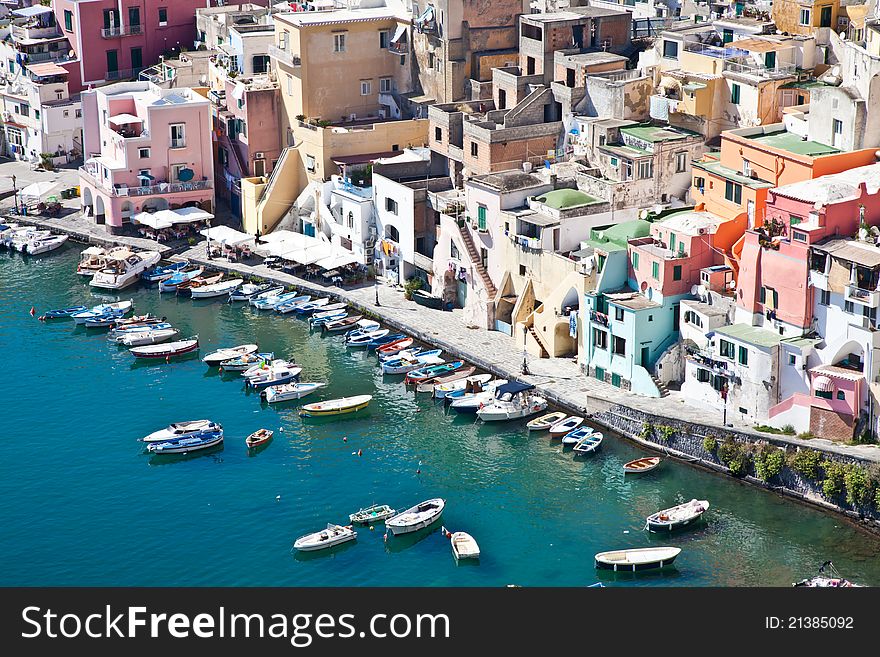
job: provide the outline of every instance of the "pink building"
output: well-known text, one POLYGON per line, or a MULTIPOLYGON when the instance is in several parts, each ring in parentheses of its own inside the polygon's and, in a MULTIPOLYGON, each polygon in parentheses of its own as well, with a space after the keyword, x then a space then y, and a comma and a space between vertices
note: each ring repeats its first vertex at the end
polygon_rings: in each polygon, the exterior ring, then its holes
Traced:
POLYGON ((142 69, 157 63, 164 52, 183 46, 192 48, 196 38, 195 9, 209 5, 209 0, 96 0, 51 0, 59 29, 67 39, 79 62, 79 77, 84 85, 134 78, 142 69))
POLYGON ((763 324, 763 319, 775 319, 782 323, 786 334, 797 335, 810 328, 813 317, 813 288, 809 284, 810 246, 832 236, 850 237, 858 231, 861 217, 869 225, 880 225, 880 163, 787 185, 770 190, 767 199, 763 227, 746 232, 740 263, 739 286, 741 293, 737 295, 738 321, 755 325, 763 324))
POLYGON ((211 212, 214 202, 210 101, 188 88, 162 89, 148 82, 123 82, 82 93, 85 166, 80 168, 82 206, 85 213, 117 230, 138 213, 195 206, 211 212))

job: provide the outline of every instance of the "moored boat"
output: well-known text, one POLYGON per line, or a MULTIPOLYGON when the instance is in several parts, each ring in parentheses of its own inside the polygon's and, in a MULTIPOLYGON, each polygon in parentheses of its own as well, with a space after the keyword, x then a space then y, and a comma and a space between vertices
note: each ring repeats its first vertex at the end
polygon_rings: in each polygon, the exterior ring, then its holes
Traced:
POLYGON ((351 327, 362 318, 362 315, 353 315, 332 321, 322 325, 322 331, 329 333, 335 333, 342 332, 351 327))
POLYGON ((275 311, 281 314, 288 314, 295 311, 299 306, 309 302, 311 295, 300 295, 284 301, 274 307, 275 311))
POLYGON ((397 333, 395 334, 388 334, 374 338, 367 343, 367 347, 368 351, 374 350, 386 344, 397 341, 405 337, 403 333, 397 333))
POLYGON ((359 319, 355 324, 355 328, 350 329, 343 334, 343 339, 347 341, 354 338, 380 329, 380 325, 379 322, 369 319, 359 319))
POLYGON ((176 286, 176 294, 179 296, 192 296, 193 290, 204 287, 212 286, 222 281, 225 275, 222 271, 215 273, 204 273, 201 275, 183 282, 176 286))
POLYGON ((346 347, 353 348, 365 347, 375 338, 383 337, 389 333, 389 329, 379 329, 357 334, 350 337, 346 338, 346 347))
POLYGON ((61 247, 68 239, 68 235, 52 235, 31 239, 26 245, 26 252, 31 255, 37 255, 55 250, 61 247))
POLYGON ((91 278, 90 285, 96 287, 114 290, 123 289, 139 281, 141 273, 159 262, 161 255, 155 251, 145 251, 136 253, 126 250, 112 253, 107 255, 104 267, 91 278))
POLYGON ((661 461, 661 457, 643 457, 626 463, 623 467, 624 472, 628 474, 631 473, 636 474, 649 472, 658 467, 661 461))
POLYGON ((194 352, 199 349, 199 343, 197 335, 189 339, 160 344, 135 347, 128 351, 137 358, 157 359, 161 358, 166 359, 194 352))
POLYGON ((270 296, 257 300, 251 304, 256 310, 274 310, 279 306, 289 301, 299 298, 300 295, 295 291, 291 291, 289 292, 283 292, 279 294, 270 296))
POLYGON ((864 587, 864 585, 855 583, 842 577, 830 560, 824 562, 820 567, 817 575, 792 584, 793 587, 835 588, 844 587, 864 587))
POLYGON ((123 331, 128 327, 137 327, 164 323, 164 319, 156 318, 150 314, 128 318, 120 317, 114 317, 110 314, 92 318, 85 320, 84 325, 88 328, 110 328, 114 331, 123 331))
POLYGON ((445 363, 440 356, 441 350, 412 352, 408 353, 404 352, 400 355, 386 361, 382 365, 383 373, 391 375, 402 374, 431 365, 439 365, 445 363))
MULTIPOLYGON (((313 299, 301 304, 297 305, 294 311, 297 314, 310 314, 318 310, 327 307, 330 302, 330 299, 326 297, 313 299)), ((343 303, 340 307, 344 307, 343 303)))
POLYGON ((253 297, 270 289, 271 289, 272 285, 268 284, 244 283, 243 285, 230 293, 229 302, 236 302, 247 301, 253 297))
POLYGON ((243 279, 239 278, 224 280, 208 285, 193 287, 190 292, 192 299, 213 298, 227 296, 236 289, 243 283, 243 279))
POLYGON ((265 372, 247 379, 247 385, 255 389, 259 389, 274 385, 279 385, 297 380, 302 371, 301 367, 286 363, 283 365, 271 365, 265 372))
POLYGON ((80 305, 59 309, 51 310, 44 313, 40 318, 47 319, 67 319, 78 313, 87 312, 88 308, 85 306, 80 305))
POLYGON ((471 559, 479 559, 480 555, 480 548, 473 536, 463 531, 454 532, 450 532, 443 527, 442 531, 450 540, 453 553, 456 560, 471 559))
POLYGON ((563 445, 567 447, 575 445, 583 439, 592 435, 596 432, 590 427, 580 426, 567 433, 563 436, 561 441, 563 445))
POLYGON ((71 316, 77 324, 83 324, 88 320, 93 318, 100 317, 110 314, 116 314, 120 318, 129 312, 133 306, 133 300, 122 301, 97 305, 88 310, 72 314, 71 316))
POLYGON ((148 451, 158 455, 165 454, 184 454, 217 446, 223 442, 223 430, 197 433, 184 437, 165 442, 156 442, 150 443, 147 447, 148 451))
POLYGON ((96 245, 92 245, 83 250, 80 254, 80 260, 77 266, 76 272, 78 275, 91 277, 103 267, 107 250, 102 247, 96 245))
POLYGON ((179 335, 179 331, 171 327, 141 331, 135 331, 127 332, 118 338, 117 343, 127 347, 136 347, 148 345, 156 345, 172 339, 179 335))
POLYGON ((485 406, 477 411, 478 418, 484 421, 503 421, 524 418, 538 413, 547 408, 547 400, 540 396, 533 393, 534 387, 533 385, 513 381, 499 387, 496 392, 496 399, 490 404, 485 406))
POLYGON ((332 524, 328 524, 326 529, 303 536, 299 538, 294 542, 293 546, 296 550, 303 551, 314 551, 329 548, 350 541, 356 540, 357 532, 350 526, 343 526, 332 524))
POLYGON ((646 548, 633 548, 602 552, 595 555, 595 568, 617 571, 634 572, 651 569, 656 569, 673 564, 682 549, 675 547, 650 547, 646 548))
POLYGON ((595 454, 599 450, 604 439, 603 433, 592 431, 589 434, 578 440, 573 447, 572 450, 577 456, 587 456, 595 454))
POLYGON ((228 348, 222 348, 207 355, 201 359, 209 366, 217 366, 226 361, 240 357, 256 353, 259 347, 255 344, 244 344, 228 348))
POLYGON ((463 367, 464 361, 459 360, 440 364, 413 370, 408 372, 404 380, 404 384, 410 385, 419 383, 428 382, 432 379, 455 371, 463 367))
POLYGON ((182 261, 163 265, 158 265, 142 272, 140 276, 142 281, 146 283, 156 283, 170 278, 176 273, 184 269, 189 266, 186 261, 182 261))
POLYGON ((440 518, 445 507, 445 501, 441 498, 434 498, 420 503, 386 520, 385 525, 394 535, 398 535, 418 531, 431 525, 440 518))
POLYGON ((527 426, 528 431, 540 431, 549 430, 552 426, 566 417, 565 412, 552 412, 534 419, 527 423, 526 428, 527 426))
POLYGON ((683 528, 693 524, 698 521, 709 507, 709 501, 693 499, 688 502, 656 512, 647 517, 646 528, 652 532, 667 532, 683 528))
POLYGON ((367 407, 372 398, 372 395, 358 395, 356 396, 335 399, 306 405, 301 408, 300 415, 307 417, 319 417, 353 413, 367 407))
POLYGON ((397 512, 387 504, 380 505, 376 504, 366 508, 363 508, 349 516, 351 522, 357 524, 370 524, 382 521, 394 516, 397 512))
POLYGON ((253 306, 270 298, 276 298, 285 292, 285 288, 283 286, 273 285, 266 290, 252 296, 249 300, 249 305, 253 306))
POLYGON ((175 292, 178 286, 199 276, 204 272, 204 268, 196 265, 189 265, 175 272, 169 277, 159 281, 159 292, 175 292))
MULTIPOLYGON (((497 388, 507 383, 507 379, 499 379, 489 383, 482 392, 464 394, 450 399, 448 394, 445 400, 450 401, 450 408, 458 413, 475 414, 478 410, 494 401, 497 388)), ((452 393, 453 396, 459 393, 452 393)))
POLYGON ((453 371, 448 374, 438 376, 427 379, 416 384, 416 393, 431 393, 434 397, 435 386, 454 383, 460 381, 464 381, 476 371, 476 367, 472 366, 466 366, 453 371))
POLYGON ((265 363, 267 364, 274 359, 274 352, 264 352, 241 356, 222 361, 219 365, 220 369, 225 372, 235 372, 233 371, 243 372, 255 366, 260 366, 265 363))
POLYGON ((312 328, 314 328, 339 319, 343 319, 347 314, 347 310, 344 308, 330 310, 314 313, 309 319, 309 323, 312 328))
POLYGON ((413 338, 408 337, 404 337, 394 341, 392 341, 380 346, 376 349, 377 355, 381 361, 383 356, 389 357, 395 355, 404 350, 410 348, 414 341, 413 338))
MULTIPOLYGON (((493 375, 486 373, 487 374, 472 375, 473 373, 442 381, 435 379, 433 386, 433 396, 437 399, 446 399, 450 393, 467 390, 471 392, 478 392, 483 390, 483 386, 491 381, 493 375)), ((467 371, 463 369, 454 374, 461 374, 467 371)))
POLYGON ((302 383, 293 383, 278 385, 271 385, 265 388, 261 393, 268 403, 275 403, 299 399, 308 395, 320 388, 325 386, 326 383, 304 382, 302 383))
POLYGON ((118 329, 114 329, 108 333, 108 341, 122 345, 127 338, 134 335, 138 335, 154 331, 164 330, 173 328, 171 324, 166 322, 161 322, 155 324, 133 325, 118 329))
POLYGON ((585 419, 581 417, 572 415, 573 416, 568 416, 552 425, 549 430, 550 437, 555 438, 562 437, 580 426, 585 419))
POLYGON ((174 423, 163 429, 154 432, 141 439, 144 442, 160 442, 172 440, 193 434, 211 431, 217 431, 222 429, 221 425, 210 420, 206 419, 200 419, 174 423))
POLYGON ((252 449, 267 444, 272 439, 274 432, 268 429, 263 428, 249 435, 245 440, 247 447, 252 449))

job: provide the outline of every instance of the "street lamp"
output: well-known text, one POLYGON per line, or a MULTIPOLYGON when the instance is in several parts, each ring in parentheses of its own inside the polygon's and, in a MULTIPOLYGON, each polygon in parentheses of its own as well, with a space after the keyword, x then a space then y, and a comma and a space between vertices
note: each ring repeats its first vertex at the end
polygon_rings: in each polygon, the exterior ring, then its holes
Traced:
POLYGON ((527 334, 528 328, 524 323, 523 328, 523 333, 524 337, 523 344, 523 360, 521 369, 521 373, 524 375, 530 374, 527 364, 527 349, 526 351, 527 334))
POLYGON ((11 178, 12 182, 14 202, 14 208, 15 214, 19 214, 18 196, 18 192, 16 184, 16 175, 8 175, 3 177, 11 178))
POLYGON ((378 283, 378 271, 374 271, 374 281, 375 301, 375 305, 379 308, 381 305, 379 299, 378 288, 379 290, 378 283))

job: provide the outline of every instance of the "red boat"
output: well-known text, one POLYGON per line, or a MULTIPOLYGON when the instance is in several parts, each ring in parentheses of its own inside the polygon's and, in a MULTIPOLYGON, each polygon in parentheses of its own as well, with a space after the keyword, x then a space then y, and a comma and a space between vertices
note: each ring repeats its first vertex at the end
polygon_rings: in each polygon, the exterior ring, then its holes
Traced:
POLYGON ((405 337, 382 346, 377 349, 377 354, 381 356, 384 355, 394 355, 405 349, 409 348, 414 342, 413 338, 405 337))
POLYGON ((168 343, 149 345, 131 348, 129 351, 137 358, 155 358, 168 359, 172 357, 196 351, 199 349, 198 336, 193 336, 192 338, 168 343))

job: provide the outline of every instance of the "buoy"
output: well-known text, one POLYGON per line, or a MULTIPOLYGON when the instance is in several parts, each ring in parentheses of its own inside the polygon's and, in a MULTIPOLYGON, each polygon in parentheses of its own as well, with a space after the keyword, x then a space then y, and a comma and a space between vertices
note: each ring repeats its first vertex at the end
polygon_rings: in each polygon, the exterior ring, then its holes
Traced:
POLYGON ((383 541, 387 543, 388 535, 387 530, 383 536, 383 541))
POLYGON ((357 453, 358 456, 361 456, 362 455, 362 451, 360 448, 357 453))
POLYGON ((165 359, 166 363, 170 363, 170 355, 167 355, 165 359))
POLYGON ((369 528, 370 531, 374 531, 374 529, 375 529, 373 525, 370 525, 369 528))
POLYGON ((277 500, 275 501, 280 501, 281 497, 280 495, 277 495, 275 499, 277 500))
POLYGON ((35 308, 36 307, 32 306, 29 312, 29 313, 32 317, 35 316, 35 308))
POLYGON ((347 442, 347 438, 345 435, 343 438, 343 442, 347 442))
POLYGON ((283 427, 279 427, 279 432, 284 432, 284 427, 282 426, 283 427))

